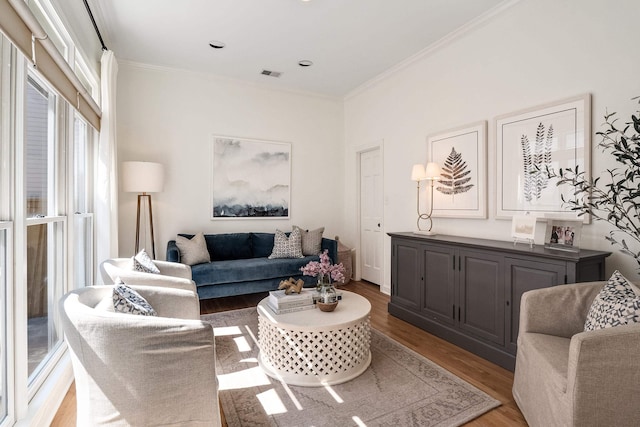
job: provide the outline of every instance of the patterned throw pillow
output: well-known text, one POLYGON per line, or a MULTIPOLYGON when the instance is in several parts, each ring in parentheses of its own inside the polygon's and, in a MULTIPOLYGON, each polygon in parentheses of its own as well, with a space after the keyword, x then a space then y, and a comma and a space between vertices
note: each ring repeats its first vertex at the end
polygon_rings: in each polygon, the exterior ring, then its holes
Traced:
POLYGON ((277 229, 274 238, 274 246, 271 255, 267 258, 271 259, 282 258, 304 258, 301 246, 301 234, 299 229, 294 229, 290 234, 288 238, 285 233, 277 229))
POLYGON ((139 253, 132 257, 134 271, 144 272, 147 273, 160 274, 160 271, 146 252, 143 248, 139 253))
POLYGON ((157 316, 156 312, 146 300, 137 292, 131 288, 123 284, 116 284, 113 289, 113 304, 115 312, 130 314, 149 316, 157 316))
POLYGON ((584 330, 588 331, 606 328, 640 322, 640 290, 633 285, 621 274, 616 270, 607 283, 593 301, 586 319, 584 330))
POLYGON ((324 231, 324 227, 314 230, 310 231, 301 229, 300 227, 294 225, 292 229, 299 229, 301 234, 301 243, 302 251, 303 255, 307 256, 312 255, 317 255, 322 252, 322 236, 324 231))
POLYGON ((178 235, 176 238, 176 244, 180 251, 180 258, 181 262, 190 266, 197 264, 210 262, 210 255, 208 251, 205 238, 203 233, 198 233, 191 239, 178 235))

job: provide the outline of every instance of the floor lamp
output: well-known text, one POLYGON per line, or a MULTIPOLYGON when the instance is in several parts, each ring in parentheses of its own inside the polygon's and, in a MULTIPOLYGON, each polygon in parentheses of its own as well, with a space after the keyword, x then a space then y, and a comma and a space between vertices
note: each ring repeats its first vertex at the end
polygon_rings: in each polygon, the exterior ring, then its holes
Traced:
POLYGON ((163 188, 164 169, 162 164, 149 162, 133 161, 127 161, 122 163, 122 173, 123 191, 139 193, 137 197, 136 231, 135 250, 136 255, 140 249, 141 207, 141 203, 143 199, 147 199, 152 254, 152 258, 155 259, 155 246, 151 194, 146 193, 161 192, 163 188))
POLYGON ((440 180, 441 174, 441 170, 438 164, 430 161, 425 168, 422 164, 417 164, 413 166, 411 178, 412 180, 417 182, 417 212, 418 216, 417 221, 417 229, 414 233, 418 234, 435 235, 435 233, 431 231, 433 223, 432 221, 433 205, 433 189, 435 182, 440 180), (430 181, 430 207, 428 213, 420 213, 420 182, 425 180, 430 181), (429 220, 429 228, 426 230, 421 229, 420 224, 421 220, 429 220))

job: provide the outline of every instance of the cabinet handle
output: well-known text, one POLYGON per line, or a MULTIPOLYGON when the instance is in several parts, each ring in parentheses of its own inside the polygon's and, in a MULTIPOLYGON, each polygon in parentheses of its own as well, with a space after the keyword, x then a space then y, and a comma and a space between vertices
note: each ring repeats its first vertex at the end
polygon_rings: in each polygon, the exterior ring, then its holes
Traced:
POLYGON ((506 303, 507 307, 508 306, 510 305, 510 301, 507 300, 506 303))
POLYGON ((458 260, 458 271, 461 271, 461 258, 459 255, 458 260))
POLYGON ((455 321, 455 305, 456 304, 452 305, 452 317, 455 321))
POLYGON ((458 307, 458 321, 462 320, 461 319, 461 314, 460 307, 458 307))
POLYGON ((455 259, 456 259, 455 255, 452 256, 453 262, 453 268, 454 272, 456 268, 456 264, 455 259))

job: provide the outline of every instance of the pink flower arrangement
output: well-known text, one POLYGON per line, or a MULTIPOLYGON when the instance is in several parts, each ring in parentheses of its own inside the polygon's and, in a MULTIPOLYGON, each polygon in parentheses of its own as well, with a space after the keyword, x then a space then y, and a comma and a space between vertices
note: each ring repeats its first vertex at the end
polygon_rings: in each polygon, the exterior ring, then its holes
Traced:
POLYGON ((343 282, 345 279, 344 275, 345 269, 342 263, 338 264, 331 264, 328 254, 328 250, 325 249, 319 256, 321 261, 311 261, 305 266, 300 268, 304 275, 315 277, 319 275, 319 274, 330 278, 334 281, 339 282, 343 282))

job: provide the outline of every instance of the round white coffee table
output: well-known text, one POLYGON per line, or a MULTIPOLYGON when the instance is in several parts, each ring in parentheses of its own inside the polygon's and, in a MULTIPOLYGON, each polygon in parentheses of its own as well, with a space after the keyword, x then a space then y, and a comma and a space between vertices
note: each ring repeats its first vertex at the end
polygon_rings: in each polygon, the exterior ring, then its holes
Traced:
POLYGON ((259 324, 259 343, 260 347, 259 364, 267 375, 291 385, 308 386, 319 386, 343 383, 356 377, 364 372, 371 363, 370 342, 370 322, 369 317, 371 306, 366 298, 348 291, 342 291, 342 299, 333 312, 322 312, 319 308, 277 315, 267 305, 267 298, 263 299, 257 306, 259 324))

